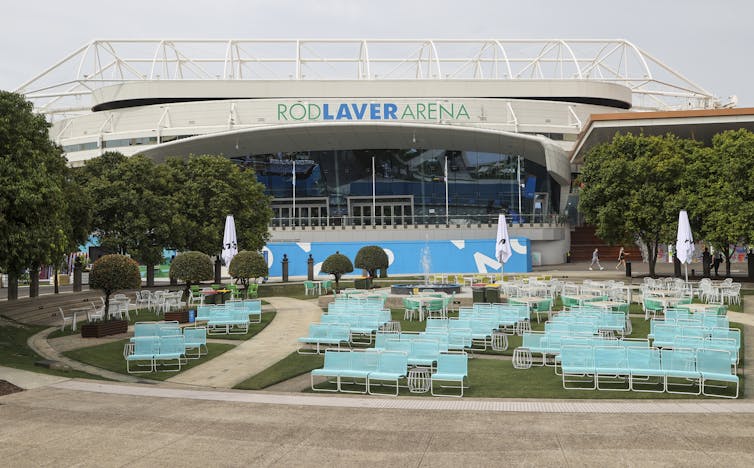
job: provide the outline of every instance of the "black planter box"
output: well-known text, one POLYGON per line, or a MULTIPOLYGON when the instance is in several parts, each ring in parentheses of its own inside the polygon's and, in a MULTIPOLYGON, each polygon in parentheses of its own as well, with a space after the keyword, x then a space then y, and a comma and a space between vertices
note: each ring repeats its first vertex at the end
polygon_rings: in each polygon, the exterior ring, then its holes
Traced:
POLYGON ((357 289, 371 289, 372 285, 372 281, 371 278, 361 278, 363 279, 358 279, 354 280, 354 287, 357 289))
POLYGON ((106 322, 97 322, 86 324, 81 326, 81 334, 82 338, 96 338, 113 335, 125 333, 128 331, 128 321, 124 320, 113 320, 106 322))
POLYGON ((180 323, 189 323, 189 313, 187 308, 187 310, 167 312, 164 315, 164 321, 176 321, 180 323))

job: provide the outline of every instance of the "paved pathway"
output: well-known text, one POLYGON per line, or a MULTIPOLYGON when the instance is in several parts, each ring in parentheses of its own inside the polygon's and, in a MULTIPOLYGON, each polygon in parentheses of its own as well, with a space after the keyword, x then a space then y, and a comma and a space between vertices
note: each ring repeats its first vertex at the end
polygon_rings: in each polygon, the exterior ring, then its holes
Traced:
MULTIPOLYGON (((30 337, 27 342, 31 349, 46 359, 57 361, 68 366, 73 369, 117 381, 126 382, 136 382, 145 380, 131 376, 109 371, 104 369, 86 364, 67 358, 56 349, 51 346, 47 339, 48 335, 58 328, 55 327, 44 330, 30 337)), ((112 339, 122 339, 126 336, 124 334, 112 339)), ((91 345, 101 344, 100 341, 91 345)))
POLYGON ((322 311, 314 302, 277 297, 264 299, 276 309, 277 315, 267 327, 253 338, 242 343, 235 348, 215 358, 167 380, 169 382, 216 388, 230 388, 267 368, 297 350, 297 337, 306 336, 310 323, 318 321, 322 311))

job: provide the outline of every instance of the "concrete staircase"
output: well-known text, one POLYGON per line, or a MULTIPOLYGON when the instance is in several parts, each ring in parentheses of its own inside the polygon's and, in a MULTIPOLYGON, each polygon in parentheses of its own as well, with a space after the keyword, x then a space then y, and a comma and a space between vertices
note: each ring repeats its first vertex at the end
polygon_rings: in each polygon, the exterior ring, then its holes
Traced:
MULTIPOLYGON (((617 264, 618 253, 620 249, 620 245, 611 246, 596 235, 594 226, 588 225, 575 227, 571 234, 571 245, 570 249, 571 257, 571 262, 591 261, 593 249, 599 247, 601 263, 607 264, 614 259, 617 264)), ((642 257, 639 248, 634 244, 624 244, 623 246, 632 261, 641 261, 642 257)))

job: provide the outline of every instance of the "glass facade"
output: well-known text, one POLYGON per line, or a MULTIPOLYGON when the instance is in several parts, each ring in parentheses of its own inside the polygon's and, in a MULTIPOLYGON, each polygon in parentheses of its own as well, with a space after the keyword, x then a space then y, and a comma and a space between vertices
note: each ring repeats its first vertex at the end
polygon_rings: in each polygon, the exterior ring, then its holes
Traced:
POLYGON ((405 149, 336 150, 255 155, 233 158, 240 166, 254 168, 259 181, 265 185, 267 193, 275 198, 273 205, 276 221, 285 226, 288 221, 306 224, 334 223, 365 224, 463 223, 471 221, 486 221, 502 211, 509 213, 514 221, 529 221, 529 216, 546 216, 558 210, 560 187, 549 175, 545 167, 517 155, 436 149, 405 149), (447 171, 447 193, 445 180, 447 171))

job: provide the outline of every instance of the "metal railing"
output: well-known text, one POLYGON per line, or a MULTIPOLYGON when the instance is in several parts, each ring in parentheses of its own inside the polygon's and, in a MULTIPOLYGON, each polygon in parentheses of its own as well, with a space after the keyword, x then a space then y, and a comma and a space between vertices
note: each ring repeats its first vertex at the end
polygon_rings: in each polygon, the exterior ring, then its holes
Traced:
MULTIPOLYGON (((277 228, 300 227, 360 226, 411 226, 416 225, 435 226, 466 227, 484 225, 496 225, 498 221, 498 214, 460 215, 453 215, 447 218, 443 215, 428 215, 399 216, 385 217, 353 217, 347 216, 329 217, 291 218, 272 218, 270 227, 277 228)), ((550 226, 561 226, 567 224, 566 216, 556 213, 547 214, 509 214, 505 216, 509 226, 521 225, 550 226)))

